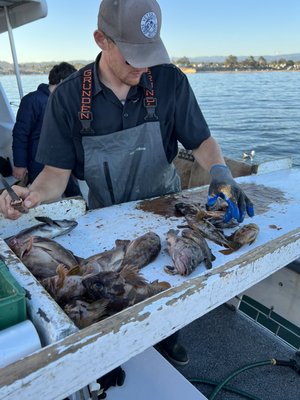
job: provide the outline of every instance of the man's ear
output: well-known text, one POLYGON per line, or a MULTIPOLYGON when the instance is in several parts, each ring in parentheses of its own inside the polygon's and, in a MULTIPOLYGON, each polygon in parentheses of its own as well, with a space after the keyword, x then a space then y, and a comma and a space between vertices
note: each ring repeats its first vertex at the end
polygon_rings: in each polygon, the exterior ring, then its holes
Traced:
POLYGON ((108 41, 105 35, 102 31, 98 30, 97 30, 95 31, 94 32, 94 39, 96 43, 102 50, 106 50, 108 47, 108 41))

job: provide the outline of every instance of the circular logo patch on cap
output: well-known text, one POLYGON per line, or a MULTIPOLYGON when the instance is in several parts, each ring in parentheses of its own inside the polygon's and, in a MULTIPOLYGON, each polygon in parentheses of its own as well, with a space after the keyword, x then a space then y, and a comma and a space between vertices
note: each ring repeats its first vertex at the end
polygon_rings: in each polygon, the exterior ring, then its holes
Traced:
POLYGON ((156 14, 153 12, 148 12, 142 17, 141 22, 141 30, 144 36, 148 38, 152 38, 156 35, 158 28, 158 23, 156 14))

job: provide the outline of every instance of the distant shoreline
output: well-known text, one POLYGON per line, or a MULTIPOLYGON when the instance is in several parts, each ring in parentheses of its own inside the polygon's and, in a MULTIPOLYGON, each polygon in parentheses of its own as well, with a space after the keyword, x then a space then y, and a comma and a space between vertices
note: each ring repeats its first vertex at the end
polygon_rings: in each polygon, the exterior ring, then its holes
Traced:
MULTIPOLYGON (((293 69, 289 70, 285 69, 277 70, 276 69, 272 70, 258 70, 260 69, 254 70, 253 69, 245 70, 202 70, 190 72, 191 71, 185 71, 184 69, 180 68, 179 69, 187 75, 191 75, 205 73, 233 74, 240 73, 261 73, 272 72, 270 73, 277 72, 283 73, 292 72, 296 72, 294 73, 300 72, 300 69, 297 70, 293 69)), ((41 72, 24 72, 20 71, 20 74, 23 75, 29 76, 30 75, 47 75, 49 71, 41 72)), ((3 76, 15 76, 15 73, 1 73, 1 70, 0 73, 0 77, 3 76)))

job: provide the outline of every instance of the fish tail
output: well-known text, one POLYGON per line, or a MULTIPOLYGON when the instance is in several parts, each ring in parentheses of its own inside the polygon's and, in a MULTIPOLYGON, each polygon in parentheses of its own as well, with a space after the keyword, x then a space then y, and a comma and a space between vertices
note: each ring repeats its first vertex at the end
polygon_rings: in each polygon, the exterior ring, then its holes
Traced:
POLYGON ((228 255, 234 252, 234 251, 236 251, 231 248, 227 248, 229 249, 220 250, 219 252, 225 255, 228 255))

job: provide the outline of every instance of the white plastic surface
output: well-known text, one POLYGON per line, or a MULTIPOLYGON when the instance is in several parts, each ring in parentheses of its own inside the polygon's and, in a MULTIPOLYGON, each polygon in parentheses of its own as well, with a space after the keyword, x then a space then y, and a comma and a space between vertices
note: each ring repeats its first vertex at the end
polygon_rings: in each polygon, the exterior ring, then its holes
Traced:
POLYGON ((152 347, 151 347, 122 365, 126 375, 125 381, 123 385, 109 388, 107 392, 107 400, 131 400, 135 399, 150 400, 207 400, 207 398, 200 392, 164 358, 152 347))
POLYGON ((28 355, 41 348, 40 340, 36 330, 34 326, 30 320, 27 320, 20 323, 0 331, 0 369, 28 355))

